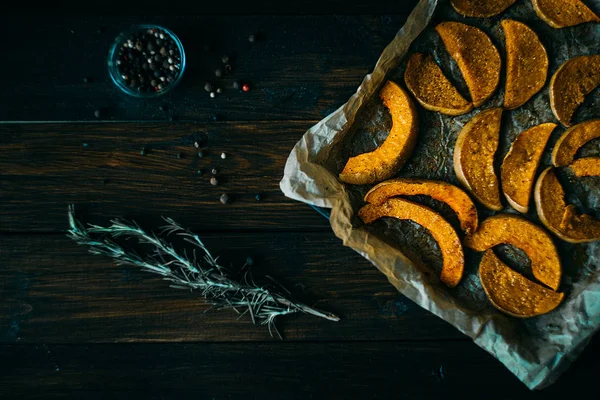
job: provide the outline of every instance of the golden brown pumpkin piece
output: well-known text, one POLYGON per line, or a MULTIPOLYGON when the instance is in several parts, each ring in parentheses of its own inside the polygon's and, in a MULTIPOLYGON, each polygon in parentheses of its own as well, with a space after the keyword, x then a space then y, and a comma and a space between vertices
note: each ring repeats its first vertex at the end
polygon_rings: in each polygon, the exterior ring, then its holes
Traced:
POLYGON ((557 141, 552 152, 552 161, 555 167, 569 166, 574 161, 577 151, 588 142, 594 139, 600 138, 600 119, 594 119, 575 125, 564 132, 557 141))
POLYGON ((389 109, 392 119, 392 127, 384 143, 372 152, 364 153, 349 159, 339 177, 342 182, 359 185, 375 183, 389 178, 397 173, 410 156, 416 142, 418 131, 418 116, 414 105, 409 95, 394 82, 388 81, 380 92, 380 96, 385 106, 389 109))
POLYGON ((552 132, 557 125, 553 123, 545 123, 533 127, 523 132, 516 137, 503 161, 501 168, 501 175, 502 189, 507 200, 513 208, 522 213, 527 213, 537 170, 545 147, 552 132))
POLYGON ((501 22, 505 37, 506 51, 506 80, 504 102, 504 109, 515 109, 524 104, 544 86, 547 77, 548 67, 548 59, 546 51, 535 32, 526 25, 520 22, 506 19, 501 22))
POLYGON ((454 116, 464 114, 472 109, 473 105, 461 96, 457 90, 442 72, 440 68, 431 55, 427 55, 422 53, 415 53, 409 59, 404 76, 406 86, 420 104, 426 109, 432 111, 437 111, 443 114, 454 116))
POLYGON ((578 177, 600 176, 600 157, 584 157, 576 160, 569 165, 569 167, 574 173, 578 177))
POLYGON ((476 251, 484 251, 500 244, 510 244, 524 251, 531 261, 532 272, 537 280, 554 290, 558 289, 560 283, 562 271, 560 261, 557 250, 549 234, 532 222, 516 215, 508 214, 498 214, 483 221, 476 232, 465 237, 464 245, 476 251))
POLYGON ((578 106, 583 103, 587 94, 591 93, 594 89, 600 85, 600 55, 592 55, 590 56, 581 56, 570 59, 561 65, 551 78, 549 90, 551 108, 555 116, 563 125, 567 127, 571 125, 571 119, 578 106))
POLYGON ((458 22, 443 22, 435 27, 447 50, 456 62, 469 89, 474 106, 478 107, 488 100, 496 89, 500 78, 501 60, 498 51, 488 36, 478 28, 458 22))
POLYGON ((436 200, 446 203, 457 215, 462 229, 467 233, 473 232, 477 229, 478 221, 478 216, 476 208, 473 202, 467 194, 461 189, 447 182, 422 179, 404 178, 400 178, 382 182, 372 188, 365 196, 364 201, 376 205, 381 205, 391 198, 397 196, 427 195, 436 200))
POLYGON ((549 25, 554 28, 562 28, 576 25, 588 22, 600 22, 600 18, 580 0, 532 0, 533 7, 539 18, 543 20, 549 25))
POLYGON ((502 108, 493 108, 478 113, 463 127, 457 139, 454 150, 454 170, 459 180, 473 195, 477 200, 487 207, 493 210, 501 210, 502 206, 500 198, 498 179, 494 170, 494 156, 498 148, 502 108))
POLYGON ((456 233, 452 227, 444 218, 434 211, 422 205, 403 199, 397 198, 393 198, 380 205, 368 204, 361 208, 358 213, 359 217, 368 224, 382 217, 393 217, 402 220, 410 220, 422 226, 429 231, 438 244, 442 253, 443 263, 440 280, 449 287, 455 287, 460 281, 462 277, 464 268, 464 258, 463 249, 459 239, 456 233))
POLYGON ((544 314, 554 310, 562 301, 565 293, 559 293, 531 281, 522 275, 514 271, 505 264, 494 254, 493 250, 489 249, 484 254, 479 267, 479 275, 482 286, 488 298, 494 307, 506 314, 521 318, 526 318, 544 314))
POLYGON ((578 214, 574 206, 565 202, 565 193, 557 177, 553 167, 549 167, 542 172, 537 181, 534 191, 534 195, 538 217, 547 228, 556 235, 563 240, 572 243, 579 243, 600 240, 600 221, 587 214, 578 214))
POLYGON ((492 17, 502 12, 516 2, 516 0, 452 0, 451 3, 455 10, 460 14, 471 17, 492 17))

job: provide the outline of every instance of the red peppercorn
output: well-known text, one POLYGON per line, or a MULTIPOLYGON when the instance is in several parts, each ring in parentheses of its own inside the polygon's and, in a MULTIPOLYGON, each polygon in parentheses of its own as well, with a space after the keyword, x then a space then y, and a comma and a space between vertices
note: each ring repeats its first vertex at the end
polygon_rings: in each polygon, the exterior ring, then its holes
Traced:
POLYGON ((245 83, 245 84, 242 85, 242 89, 244 92, 248 92, 250 90, 250 86, 249 85, 245 83))

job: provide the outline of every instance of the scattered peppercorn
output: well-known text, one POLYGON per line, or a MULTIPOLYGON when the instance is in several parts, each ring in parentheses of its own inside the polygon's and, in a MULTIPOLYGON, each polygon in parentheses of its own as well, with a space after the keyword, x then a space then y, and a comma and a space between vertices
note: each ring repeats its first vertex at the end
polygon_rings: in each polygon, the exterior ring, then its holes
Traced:
POLYGON ((211 98, 215 98, 216 96, 215 92, 210 92, 210 96, 211 98))
POLYGON ((108 183, 108 179, 103 179, 102 182, 103 184, 107 184, 108 183))
POLYGON ((201 150, 199 153, 198 151, 198 157, 201 158, 205 155, 204 154, 201 150))
POLYGON ((83 80, 84 83, 89 83, 91 82, 91 78, 87 77, 84 77, 83 80))
POLYGON ((255 200, 257 201, 261 201, 262 197, 261 194, 256 194, 255 196, 255 200))
POLYGON ((241 89, 240 88, 240 84, 239 81, 235 80, 234 80, 232 84, 233 88, 237 90, 241 89))
POLYGON ((213 176, 210 180, 210 184, 214 186, 218 185, 218 180, 214 177, 213 176))
POLYGON ((230 60, 229 56, 228 55, 224 55, 221 60, 222 60, 223 65, 224 64, 228 64, 230 60))
POLYGON ((100 118, 102 113, 101 114, 101 110, 100 109, 96 109, 94 112, 94 116, 97 118, 100 118))
POLYGON ((221 94, 222 93, 222 89, 221 88, 217 88, 216 91, 216 93, 221 94))
POLYGON ((232 72, 232 66, 230 64, 226 64, 224 67, 224 72, 228 74, 232 72))
POLYGON ((203 174, 203 172, 200 168, 198 171, 197 169, 197 174, 200 176, 204 175, 203 174))
POLYGON ((242 85, 242 89, 244 92, 248 92, 250 89, 250 88, 249 84, 246 83, 242 85))
POLYGON ((213 90, 213 87, 211 83, 207 82, 208 83, 205 83, 204 87, 205 91, 210 92, 214 91, 213 90))
POLYGON ((224 151, 221 155, 221 159, 226 159, 226 154, 224 151))
POLYGON ((140 152, 141 156, 145 156, 146 154, 146 149, 143 147, 140 152))
POLYGON ((219 172, 218 171, 216 168, 213 168, 211 171, 212 174, 215 175, 219 172))
POLYGON ((219 78, 221 78, 223 75, 223 71, 219 68, 215 70, 215 76, 219 78))
POLYGON ((258 37, 254 34, 250 34, 252 35, 249 35, 248 39, 250 43, 255 43, 257 38, 258 37))
POLYGON ((194 147, 197 148, 201 147, 200 146, 200 145, 196 140, 194 143, 194 147))
POLYGON ((220 198, 221 203, 224 204, 228 204, 230 200, 228 195, 226 194, 222 194, 220 198))
POLYGON ((168 107, 164 105, 160 105, 159 107, 159 111, 164 112, 168 110, 168 107))
POLYGON ((248 256, 246 259, 246 265, 251 266, 253 266, 255 262, 253 258, 254 257, 248 256))
POLYGON ((215 114, 216 115, 213 115, 209 118, 213 121, 217 121, 219 118, 219 116, 215 114))
POLYGON ((181 159, 182 157, 182 153, 177 153, 176 156, 177 159, 181 159))

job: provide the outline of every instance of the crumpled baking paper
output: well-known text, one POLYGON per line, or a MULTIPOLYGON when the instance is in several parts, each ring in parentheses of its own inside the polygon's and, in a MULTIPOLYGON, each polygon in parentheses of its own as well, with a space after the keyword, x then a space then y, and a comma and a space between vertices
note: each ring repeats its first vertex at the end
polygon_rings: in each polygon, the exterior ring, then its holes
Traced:
MULTIPOLYGON (((447 1, 421 0, 390 44, 383 51, 372 73, 368 75, 348 102, 307 131, 293 149, 287 161, 280 186, 285 196, 319 207, 331 208, 331 226, 337 237, 375 265, 403 295, 450 323, 495 357, 531 389, 544 387, 554 382, 583 349, 600 326, 600 242, 574 245, 556 240, 563 265, 563 277, 560 290, 566 293, 566 299, 554 312, 529 319, 512 318, 499 312, 491 306, 482 289, 477 273, 481 253, 466 251, 465 275, 456 289, 449 289, 438 281, 441 264, 438 246, 423 229, 412 222, 380 220, 368 226, 357 224, 356 212, 368 187, 345 185, 338 181, 337 175, 350 156, 375 149, 385 138, 391 124, 389 115, 378 98, 379 88, 387 78, 403 84, 402 76, 409 50, 431 52, 459 88, 465 93, 465 85, 455 64, 444 50, 432 26, 444 20, 457 20, 478 26, 489 34, 503 56, 503 38, 499 22, 504 18, 513 18, 525 22, 537 32, 549 53, 551 74, 566 60, 578 55, 600 53, 600 24, 588 24, 557 30, 550 27, 537 18, 529 1, 521 1, 498 17, 487 19, 465 18, 455 13, 447 1)), ((420 109, 419 143, 410 160, 398 175, 445 180, 458 185, 452 166, 453 145, 460 129, 479 110, 457 117, 449 117, 420 109)), ((504 155, 517 134, 528 127, 554 120, 550 110, 547 86, 519 110, 505 112, 499 152, 504 155)), ((574 195, 568 198, 587 212, 597 212, 600 201, 600 183, 596 177, 574 181, 570 176, 567 190, 574 195)), ((600 117, 599 96, 597 92, 575 115, 575 122, 600 117)), ((511 266, 527 276, 527 258, 510 246, 498 246, 504 258, 516 260, 511 266)), ((457 226, 456 219, 448 209, 428 198, 419 199, 435 209, 457 226)), ((542 161, 542 165, 549 165, 552 145, 565 129, 561 127, 556 129, 542 161)), ((483 108, 502 105, 502 80, 499 91, 483 108)), ((581 150, 583 156, 599 153, 592 145, 581 150)), ((480 221, 494 213, 478 207, 480 221)), ((596 12, 600 11, 600 0, 587 2, 596 12)), ((527 217, 538 222, 533 205, 527 217)), ((515 212, 507 206, 504 212, 515 212)))

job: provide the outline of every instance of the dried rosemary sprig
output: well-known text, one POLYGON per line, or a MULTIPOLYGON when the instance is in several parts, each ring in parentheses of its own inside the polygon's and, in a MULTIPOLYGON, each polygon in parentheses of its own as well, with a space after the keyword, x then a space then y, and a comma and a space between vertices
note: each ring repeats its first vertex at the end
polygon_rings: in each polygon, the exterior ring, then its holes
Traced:
POLYGON ((176 251, 174 247, 162 237, 145 231, 137 223, 118 219, 111 220, 111 226, 105 227, 90 224, 86 226, 76 219, 72 204, 68 213, 70 228, 67 235, 79 244, 90 246, 90 253, 113 257, 119 265, 132 265, 141 267, 145 270, 163 276, 165 280, 170 281, 173 288, 193 290, 198 290, 210 305, 218 309, 232 309, 242 316, 249 313, 253 323, 267 325, 272 337, 274 330, 281 339, 281 335, 274 324, 277 317, 295 313, 306 313, 333 321, 340 321, 336 315, 318 310, 290 299, 288 291, 271 278, 277 287, 257 285, 247 271, 240 282, 231 278, 225 268, 218 264, 217 259, 213 257, 197 235, 182 227, 170 218, 163 218, 167 224, 160 233, 166 236, 176 234, 195 247, 190 260, 185 249, 182 254, 176 251), (120 237, 137 239, 138 243, 151 245, 154 250, 149 254, 141 255, 131 249, 127 249, 111 239, 120 237), (201 254, 199 259, 195 253, 199 249, 201 254))

